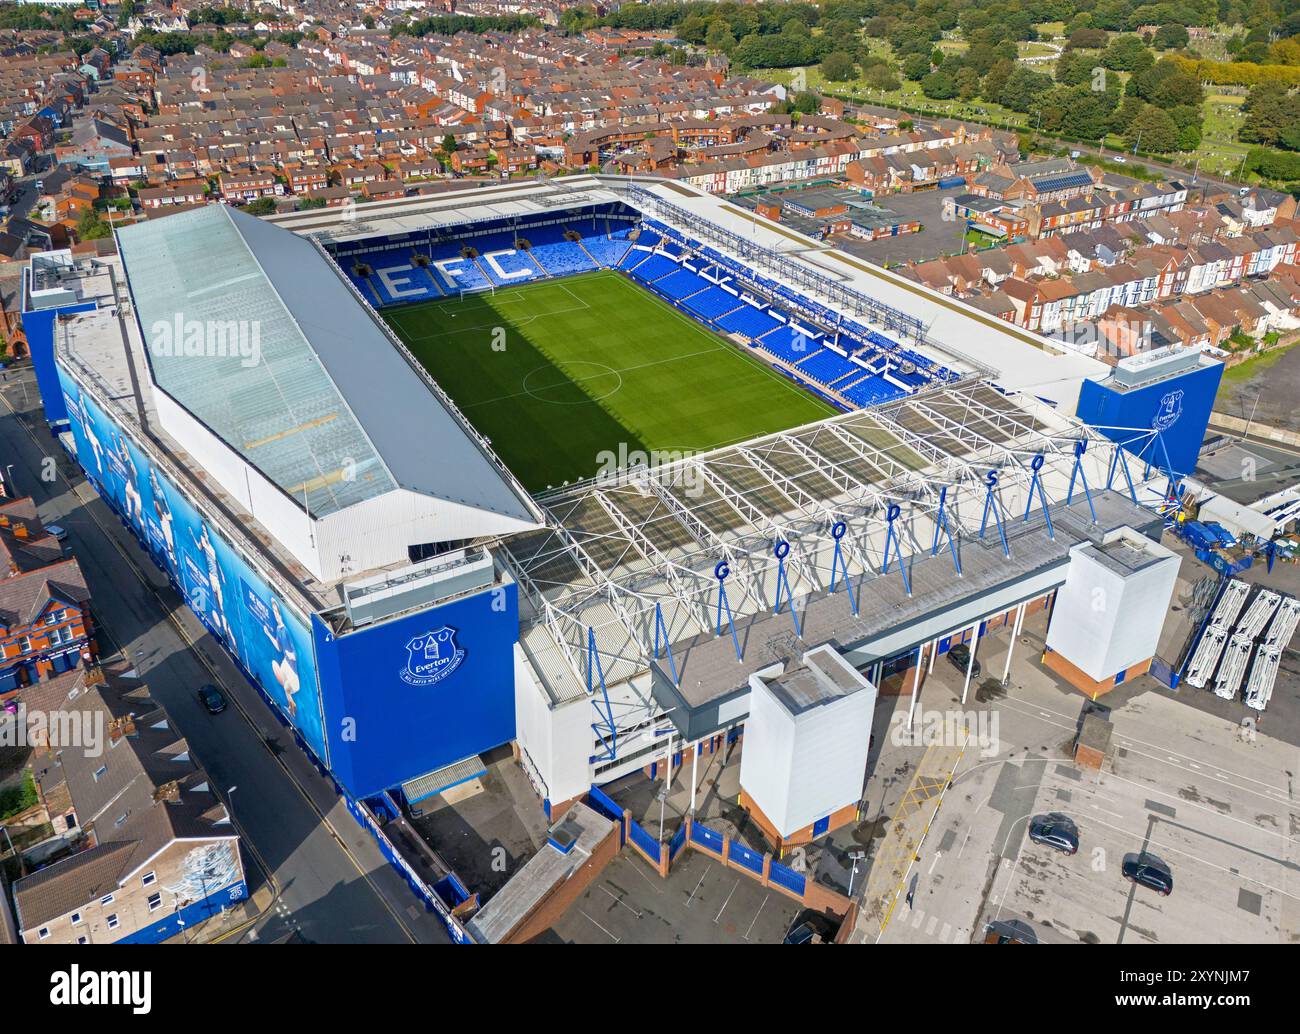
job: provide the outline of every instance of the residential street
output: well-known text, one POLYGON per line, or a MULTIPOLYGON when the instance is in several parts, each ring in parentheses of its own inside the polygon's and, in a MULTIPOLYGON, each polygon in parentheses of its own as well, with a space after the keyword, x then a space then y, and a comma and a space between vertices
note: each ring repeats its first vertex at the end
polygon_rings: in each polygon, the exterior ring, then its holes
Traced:
POLYGON ((227 933, 226 941, 297 941, 343 943, 445 943, 449 940, 440 923, 426 911, 349 814, 329 783, 316 771, 258 695, 210 637, 112 513, 81 478, 67 479, 75 467, 46 430, 31 369, 9 371, 0 389, 0 454, 17 493, 32 495, 44 522, 62 524, 88 583, 102 652, 123 654, 173 718, 233 814, 242 835, 252 891, 265 884, 268 871, 276 894, 271 909, 251 926, 227 933), (224 714, 210 716, 195 697, 203 683, 218 683, 234 705, 224 714), (52 470, 51 456, 57 465, 57 481, 42 481, 42 471, 52 470))

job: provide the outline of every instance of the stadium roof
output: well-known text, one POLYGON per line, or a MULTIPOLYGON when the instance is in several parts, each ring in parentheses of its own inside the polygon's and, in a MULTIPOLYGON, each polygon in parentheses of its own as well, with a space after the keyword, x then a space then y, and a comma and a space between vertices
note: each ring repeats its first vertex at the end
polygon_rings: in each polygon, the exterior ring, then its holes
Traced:
POLYGON ((226 205, 214 205, 122 229, 118 238, 155 383, 315 517, 325 516, 399 488, 534 523, 536 511, 524 492, 340 278, 315 244, 226 205))
MULTIPOLYGON (((653 468, 627 470, 539 496, 551 517, 548 528, 510 538, 500 552, 521 585, 522 646, 558 700, 583 694, 589 629, 593 630, 604 677, 609 686, 645 671, 660 630, 670 645, 715 635, 717 596, 716 563, 725 559, 732 572, 729 606, 739 623, 771 615, 778 596, 774 542, 789 543, 788 586, 796 598, 823 598, 843 574, 899 580, 899 574, 887 575, 888 506, 898 503, 901 554, 929 559, 926 576, 913 582, 908 606, 942 606, 945 593, 1013 579, 1065 547, 1047 533, 1029 495, 1037 483, 1056 512, 1072 493, 1075 513, 1089 514, 1081 477, 1097 498, 1127 494, 1126 475, 1114 465, 1117 447, 1099 433, 1024 395, 1008 397, 982 382, 943 387, 653 468), (995 528, 983 535, 989 469, 1000 471, 995 499, 1017 559, 1004 563, 995 528), (956 578, 943 531, 935 535, 941 511, 963 563, 964 579, 956 578), (846 527, 838 562, 830 528, 841 520, 846 527), (1088 444, 1077 474, 1074 469, 1078 441, 1088 444), (1037 480, 1032 465, 1038 454, 1045 458, 1037 480), (943 539, 939 563, 929 557, 943 539), (1112 480, 1116 492, 1100 492, 1112 480)), ((1130 474, 1143 507, 1161 499, 1139 463, 1131 463, 1130 474)))

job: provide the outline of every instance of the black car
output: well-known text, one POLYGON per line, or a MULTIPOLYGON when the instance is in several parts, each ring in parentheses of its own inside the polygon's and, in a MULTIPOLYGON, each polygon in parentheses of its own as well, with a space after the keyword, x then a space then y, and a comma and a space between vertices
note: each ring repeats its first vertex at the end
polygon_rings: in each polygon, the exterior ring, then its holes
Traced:
POLYGON ((214 686, 209 684, 202 687, 198 692, 198 697, 209 713, 215 715, 225 710, 227 706, 226 697, 214 686))
POLYGON ((1077 827, 1069 817, 1059 812, 1034 816, 1031 820, 1028 831, 1029 840, 1046 845, 1065 854, 1072 855, 1078 852, 1079 840, 1077 827))
MULTIPOLYGON (((952 665, 965 676, 971 659, 971 653, 968 645, 959 643, 952 646, 947 653, 947 658, 952 665)), ((976 678, 980 677, 982 669, 977 659, 970 669, 971 677, 976 678)))
POLYGON ((1173 875, 1168 865, 1154 856, 1145 854, 1127 854, 1122 862, 1122 873, 1125 879, 1157 891, 1164 896, 1168 896, 1173 890, 1173 875))
POLYGON ((812 943, 817 931, 811 923, 805 922, 793 928, 785 937, 783 943, 788 944, 803 944, 812 943))

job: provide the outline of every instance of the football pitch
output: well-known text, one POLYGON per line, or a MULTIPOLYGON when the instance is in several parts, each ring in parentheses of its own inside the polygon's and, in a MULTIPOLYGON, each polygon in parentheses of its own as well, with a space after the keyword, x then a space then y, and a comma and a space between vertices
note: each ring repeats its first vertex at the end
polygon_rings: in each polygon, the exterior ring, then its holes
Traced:
POLYGON ((536 492, 631 462, 659 462, 674 453, 702 451, 830 416, 836 409, 616 272, 604 271, 385 311, 385 319, 527 488, 536 492))

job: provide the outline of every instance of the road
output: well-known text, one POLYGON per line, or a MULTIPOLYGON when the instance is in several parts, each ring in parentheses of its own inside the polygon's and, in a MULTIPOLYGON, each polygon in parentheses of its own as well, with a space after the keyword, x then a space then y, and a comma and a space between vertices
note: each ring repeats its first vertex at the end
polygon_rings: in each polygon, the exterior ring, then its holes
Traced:
POLYGON ((449 943, 445 930, 421 905, 349 814, 327 780, 313 768, 291 737, 107 507, 87 485, 45 427, 33 374, 27 367, 7 372, 0 386, 0 455, 18 495, 31 494, 44 522, 63 525, 90 588, 99 641, 105 654, 120 650, 173 719, 229 808, 242 835, 251 887, 266 883, 267 872, 276 897, 270 910, 247 928, 232 931, 227 939, 246 943, 284 939, 323 943, 449 943), (196 688, 205 682, 221 685, 234 706, 219 716, 209 716, 196 700, 196 688), (41 478, 58 464, 52 482, 41 478))

